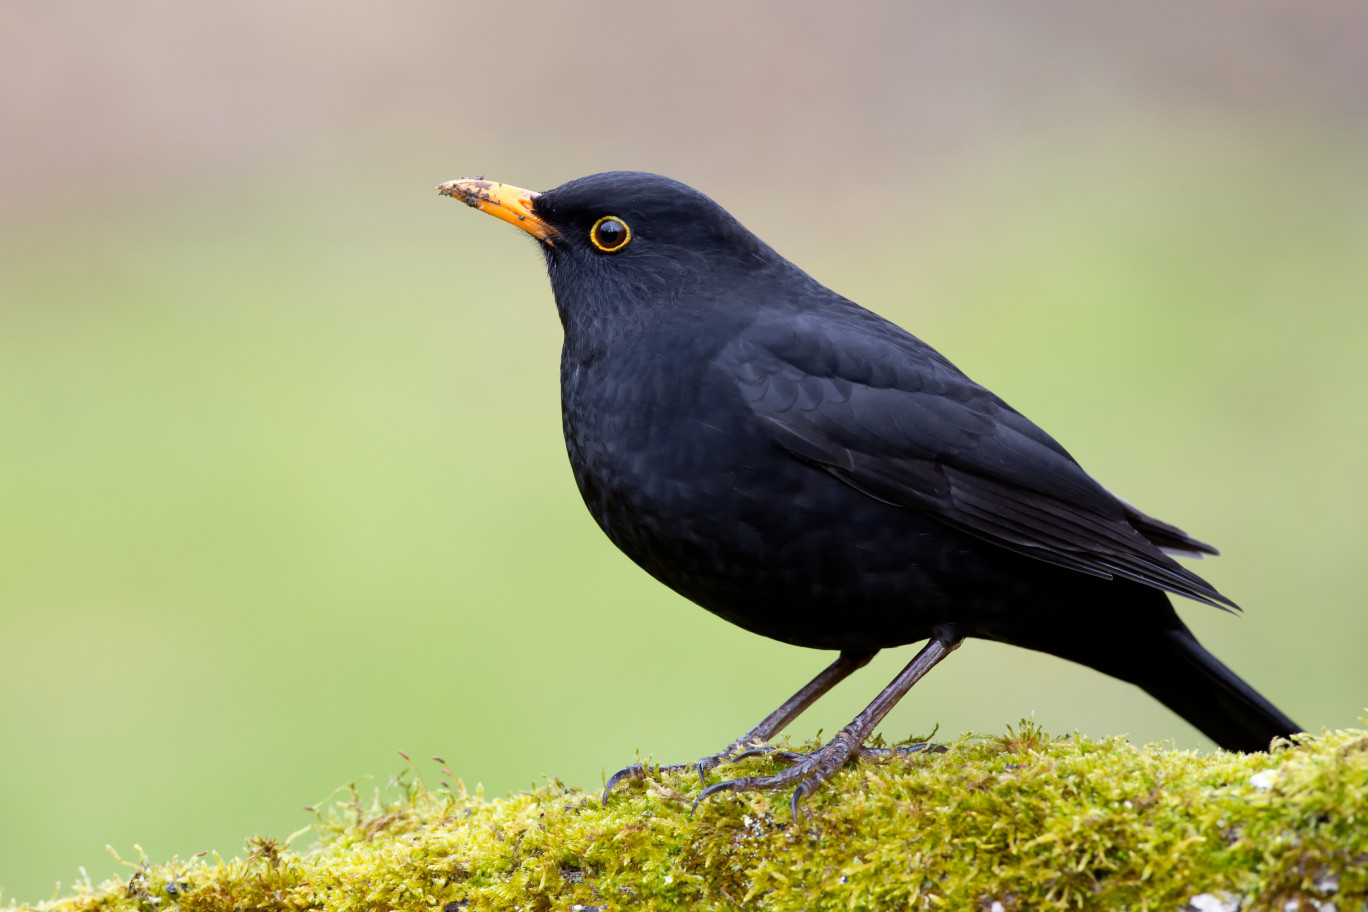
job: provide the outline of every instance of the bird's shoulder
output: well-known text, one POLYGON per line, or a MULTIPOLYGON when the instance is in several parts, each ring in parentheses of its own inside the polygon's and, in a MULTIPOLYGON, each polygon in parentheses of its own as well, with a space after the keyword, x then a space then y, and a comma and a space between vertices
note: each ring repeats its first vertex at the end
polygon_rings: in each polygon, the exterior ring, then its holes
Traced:
POLYGON ((842 299, 828 307, 791 314, 763 315, 735 336, 716 361, 757 415, 776 427, 820 433, 829 447, 894 459, 924 459, 947 465, 970 465, 984 458, 989 464, 979 468, 1028 485, 1078 474, 1076 497, 1096 496, 1099 508, 1112 502, 1054 439, 989 390, 972 380, 936 349, 895 324, 842 299))

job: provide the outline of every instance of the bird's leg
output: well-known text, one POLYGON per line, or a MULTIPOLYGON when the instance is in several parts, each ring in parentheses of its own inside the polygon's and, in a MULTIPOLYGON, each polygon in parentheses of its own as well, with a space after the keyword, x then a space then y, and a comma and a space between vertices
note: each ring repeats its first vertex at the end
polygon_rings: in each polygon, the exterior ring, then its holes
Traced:
POLYGON ((818 788, 851 758, 864 752, 863 743, 892 708, 921 677, 959 646, 964 637, 956 632, 942 631, 937 633, 881 693, 826 745, 805 756, 791 767, 774 775, 747 777, 721 782, 704 790, 695 801, 695 809, 699 802, 720 791, 741 791, 780 788, 796 783, 791 802, 792 813, 797 821, 799 802, 818 788))
POLYGON ((718 753, 697 761, 695 765, 704 784, 706 771, 723 763, 774 751, 767 742, 836 685, 872 659, 874 652, 842 652, 838 659, 746 733, 718 753))
MULTIPOLYGON (((752 728, 721 751, 692 763, 658 767, 659 771, 672 772, 692 767, 698 771, 702 783, 706 786, 706 771, 724 762, 771 751, 768 741, 816 701, 849 675, 869 662, 875 652, 844 651, 837 659, 797 692, 752 728)), ((644 778, 649 770, 642 764, 635 764, 619 771, 607 780, 602 799, 606 803, 609 792, 623 780, 644 778)))

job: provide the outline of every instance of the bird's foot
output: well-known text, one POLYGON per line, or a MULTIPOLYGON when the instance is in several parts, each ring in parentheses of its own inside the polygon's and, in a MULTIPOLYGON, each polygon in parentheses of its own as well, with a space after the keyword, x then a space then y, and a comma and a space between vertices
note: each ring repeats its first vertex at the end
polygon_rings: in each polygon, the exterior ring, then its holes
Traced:
POLYGON ((665 773, 673 773, 692 768, 695 764, 650 765, 638 763, 621 769, 608 778, 601 796, 602 804, 607 805, 610 792, 618 785, 629 780, 642 780, 654 775, 665 773))
POLYGON ((606 805, 609 794, 617 785, 629 780, 640 780, 654 774, 673 773, 691 769, 697 771, 702 786, 707 787, 706 773, 724 763, 732 762, 749 757, 773 753, 782 758, 799 760, 804 756, 787 751, 780 751, 761 740, 744 736, 718 752, 691 763, 664 765, 634 764, 617 771, 607 780, 602 796, 602 801, 606 805))
POLYGON ((799 802, 815 791, 849 760, 861 757, 884 757, 929 751, 944 752, 946 748, 928 742, 890 748, 872 748, 863 746, 843 730, 827 744, 807 754, 770 749, 756 753, 772 752, 776 758, 792 763, 788 768, 772 775, 740 777, 715 784, 707 788, 695 799, 691 812, 704 800, 722 791, 750 791, 783 788, 796 783, 790 802, 791 811, 796 822, 799 818, 799 802))

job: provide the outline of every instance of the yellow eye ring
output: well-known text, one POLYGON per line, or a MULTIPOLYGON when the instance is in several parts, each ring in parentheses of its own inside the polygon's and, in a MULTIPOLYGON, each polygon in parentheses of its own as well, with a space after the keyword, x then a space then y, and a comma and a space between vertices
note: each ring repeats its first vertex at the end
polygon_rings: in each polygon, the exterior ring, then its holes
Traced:
POLYGON ((591 228, 589 235, 592 244, 600 251, 606 253, 614 253, 624 248, 631 239, 631 231, 625 222, 618 217, 609 215, 601 218, 591 228))

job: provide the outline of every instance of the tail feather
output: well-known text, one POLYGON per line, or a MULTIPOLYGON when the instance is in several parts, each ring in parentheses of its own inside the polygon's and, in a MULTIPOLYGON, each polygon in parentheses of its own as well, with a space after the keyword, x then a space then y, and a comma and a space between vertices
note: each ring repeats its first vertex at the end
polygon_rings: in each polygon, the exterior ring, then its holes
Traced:
POLYGON ((1204 733, 1226 750, 1245 752, 1266 751, 1274 738, 1289 736, 1304 730, 1205 649, 1184 626, 1163 631, 1155 652, 1125 676, 1204 733))
POLYGON ((1204 648, 1182 622, 1163 593, 1144 587, 1113 583, 1114 606, 1105 613, 1094 613, 1074 623, 1028 631, 1014 630, 1006 641, 1068 659, 1140 687, 1225 749, 1242 752, 1266 752, 1272 739, 1297 734, 1304 730, 1204 648))
POLYGON ((1193 538, 1181 529, 1145 514, 1121 498, 1117 498, 1125 513, 1127 521, 1143 536, 1162 550, 1172 555, 1190 557, 1201 559, 1207 555, 1219 555, 1219 551, 1213 546, 1193 538))

